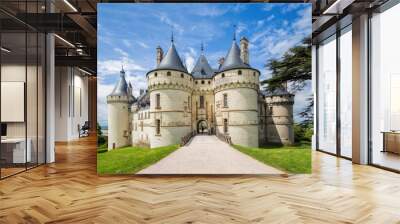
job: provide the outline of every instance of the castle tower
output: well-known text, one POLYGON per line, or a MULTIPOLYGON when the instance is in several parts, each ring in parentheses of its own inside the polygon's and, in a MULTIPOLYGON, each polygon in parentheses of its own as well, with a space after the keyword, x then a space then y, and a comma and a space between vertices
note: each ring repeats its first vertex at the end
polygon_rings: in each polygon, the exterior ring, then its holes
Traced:
POLYGON ((132 87, 127 84, 125 77, 125 72, 122 67, 120 74, 120 78, 118 82, 114 88, 111 94, 107 96, 108 120, 108 150, 110 150, 121 147, 129 145, 130 141, 129 118, 129 109, 130 103, 133 97, 130 93, 132 87))
POLYGON ((269 143, 288 145, 294 144, 293 115, 294 95, 288 92, 285 86, 283 86, 265 97, 266 105, 266 141, 269 143))
MULTIPOLYGON (((150 148, 180 143, 182 137, 191 132, 191 117, 189 103, 191 97, 192 85, 192 77, 184 66, 178 54, 174 44, 173 38, 171 38, 171 43, 170 47, 158 66, 147 73, 148 90, 150 97, 150 112, 152 115, 152 120, 150 126, 150 131, 149 136, 150 148)), ((159 58, 158 52, 156 57, 159 58)))
POLYGON ((242 61, 241 57, 240 50, 236 42, 236 38, 234 37, 231 47, 223 63, 220 67, 218 73, 214 76, 215 95, 217 130, 219 134, 226 134, 230 136, 233 143, 245 146, 253 147, 257 147, 259 142, 258 125, 258 101, 259 79, 260 72, 242 61))
POLYGON ((196 63, 191 72, 191 74, 194 79, 194 84, 192 96, 192 103, 193 101, 192 110, 192 127, 197 133, 202 134, 214 134, 215 132, 214 102, 214 96, 213 81, 214 71, 209 64, 207 59, 204 53, 204 48, 202 43, 201 48, 201 53, 196 63))

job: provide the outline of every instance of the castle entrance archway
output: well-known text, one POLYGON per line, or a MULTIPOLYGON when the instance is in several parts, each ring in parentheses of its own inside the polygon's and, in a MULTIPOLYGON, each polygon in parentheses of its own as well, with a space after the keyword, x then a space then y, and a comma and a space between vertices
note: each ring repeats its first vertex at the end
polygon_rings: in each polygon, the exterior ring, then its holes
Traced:
POLYGON ((202 134, 207 134, 209 133, 209 129, 208 124, 206 120, 200 120, 199 122, 198 120, 197 127, 197 133, 202 134))

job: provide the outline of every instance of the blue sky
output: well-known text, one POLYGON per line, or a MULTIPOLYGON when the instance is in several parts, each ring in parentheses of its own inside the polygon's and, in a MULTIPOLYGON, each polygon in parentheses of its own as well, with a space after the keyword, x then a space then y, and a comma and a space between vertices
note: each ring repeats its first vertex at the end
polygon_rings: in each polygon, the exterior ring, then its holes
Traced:
MULTIPOLYGON (((218 58, 225 56, 231 44, 235 24, 237 39, 245 35, 250 42, 250 65, 261 71, 261 80, 271 76, 270 72, 264 68, 264 64, 270 59, 279 58, 291 47, 299 43, 306 36, 311 35, 311 5, 295 3, 287 4, 279 3, 255 3, 247 4, 219 3, 167 4, 99 3, 98 8, 98 119, 101 124, 106 124, 107 116, 106 97, 112 90, 119 77, 119 73, 122 63, 126 72, 127 80, 132 82, 134 90, 134 95, 138 95, 140 89, 146 89, 145 73, 156 66, 156 47, 161 46, 166 52, 170 44, 171 34, 173 30, 175 44, 182 60, 190 72, 199 55, 201 43, 204 42, 205 54, 212 67, 217 67, 218 58)), ((309 85, 304 91, 297 93, 295 100, 295 119, 297 114, 305 105, 305 98, 312 93, 309 85)))

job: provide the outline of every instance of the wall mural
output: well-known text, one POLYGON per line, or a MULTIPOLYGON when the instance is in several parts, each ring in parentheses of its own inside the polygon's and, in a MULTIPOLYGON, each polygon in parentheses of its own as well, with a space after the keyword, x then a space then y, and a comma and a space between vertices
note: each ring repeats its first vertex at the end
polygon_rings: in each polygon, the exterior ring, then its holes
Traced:
POLYGON ((265 64, 272 60, 281 60, 294 46, 303 46, 303 40, 311 35, 311 4, 263 4, 98 4, 99 45, 98 50, 99 89, 103 89, 105 93, 99 93, 99 112, 98 117, 106 142, 98 145, 98 174, 268 174, 307 173, 311 172, 310 142, 295 139, 294 126, 303 121, 296 113, 305 106, 295 100, 296 92, 291 87, 291 81, 284 81, 275 89, 266 84, 269 79, 279 77, 265 64), (284 47, 277 47, 284 43, 284 47))

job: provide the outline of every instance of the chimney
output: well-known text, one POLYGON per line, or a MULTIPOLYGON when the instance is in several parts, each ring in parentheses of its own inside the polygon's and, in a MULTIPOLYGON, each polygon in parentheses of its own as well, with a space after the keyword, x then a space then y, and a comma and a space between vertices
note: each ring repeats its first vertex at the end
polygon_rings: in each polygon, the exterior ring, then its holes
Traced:
POLYGON ((240 57, 245 64, 249 64, 249 57, 248 46, 249 42, 246 37, 242 37, 240 41, 240 57))
POLYGON ((221 67, 225 60, 224 56, 223 58, 222 56, 220 59, 219 57, 218 64, 219 62, 219 67, 221 67))
POLYGON ((159 45, 156 49, 157 53, 156 54, 157 65, 159 65, 161 62, 163 58, 163 50, 159 45))

